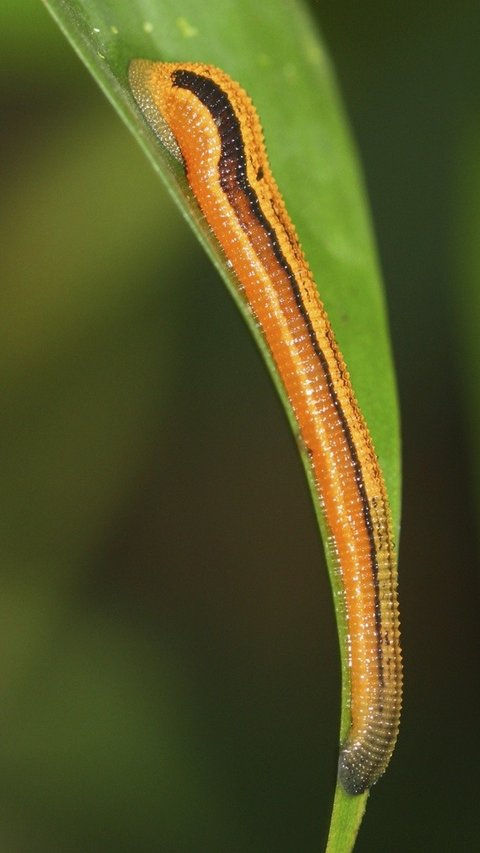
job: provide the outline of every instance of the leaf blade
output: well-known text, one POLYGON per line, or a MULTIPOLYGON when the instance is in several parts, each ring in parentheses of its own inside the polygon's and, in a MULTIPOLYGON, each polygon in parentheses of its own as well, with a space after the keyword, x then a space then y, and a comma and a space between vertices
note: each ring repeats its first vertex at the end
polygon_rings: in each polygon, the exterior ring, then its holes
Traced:
MULTIPOLYGON (((379 272, 358 164, 327 55, 308 16, 298 4, 286 1, 260 9, 253 0, 228 6, 223 2, 204 4, 192 0, 182 3, 182 17, 178 17, 177 4, 171 1, 114 3, 103 0, 44 0, 53 15, 124 121, 130 127, 219 270, 262 352, 295 432, 294 418, 269 353, 239 295, 214 240, 200 216, 184 178, 146 126, 133 101, 127 82, 128 65, 132 58, 205 61, 220 66, 242 83, 254 100, 262 119, 272 167, 295 224, 351 373, 353 385, 368 422, 385 475, 395 522, 398 529, 400 486, 398 411, 379 272), (285 133, 286 123, 292 131, 285 133)), ((365 807, 366 795, 352 800, 337 788, 329 851, 350 850, 365 807)), ((333 565, 329 565, 341 648, 345 650, 346 626, 333 565)), ((345 736, 349 723, 347 662, 342 660, 342 703, 341 738, 345 736)), ((323 516, 310 478, 316 512, 325 539, 323 516)))

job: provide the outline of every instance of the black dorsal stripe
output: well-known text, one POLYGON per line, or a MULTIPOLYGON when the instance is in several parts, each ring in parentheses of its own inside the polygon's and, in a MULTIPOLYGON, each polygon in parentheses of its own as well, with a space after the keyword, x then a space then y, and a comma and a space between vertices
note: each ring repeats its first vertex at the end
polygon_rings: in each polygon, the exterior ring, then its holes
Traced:
POLYGON ((268 236, 272 251, 277 261, 287 275, 295 302, 303 319, 313 348, 322 368, 332 402, 337 412, 351 457, 355 473, 355 478, 360 496, 365 525, 370 545, 370 554, 375 594, 375 617, 379 679, 381 687, 384 682, 382 661, 381 620, 377 553, 370 505, 358 455, 346 417, 336 393, 329 366, 324 353, 320 346, 308 312, 304 304, 298 283, 290 265, 285 257, 272 227, 262 210, 257 194, 248 180, 244 143, 240 124, 228 96, 217 83, 202 75, 188 70, 176 70, 172 75, 172 81, 175 86, 189 90, 207 107, 218 129, 221 145, 221 153, 218 166, 221 184, 227 196, 233 172, 237 184, 247 196, 251 211, 268 236))

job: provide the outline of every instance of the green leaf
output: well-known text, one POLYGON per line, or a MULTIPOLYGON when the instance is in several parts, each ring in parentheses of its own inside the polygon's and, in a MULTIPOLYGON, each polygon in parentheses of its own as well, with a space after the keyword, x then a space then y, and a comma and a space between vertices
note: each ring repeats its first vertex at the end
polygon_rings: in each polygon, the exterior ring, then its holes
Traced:
MULTIPOLYGON (((239 297, 212 238, 190 200, 184 177, 144 123, 129 90, 127 76, 129 62, 134 58, 174 61, 200 61, 220 66, 243 85, 253 99, 262 120, 272 168, 296 227, 351 373, 353 385, 369 424, 384 473, 398 531, 400 484, 398 413, 381 284, 362 182, 328 56, 313 23, 300 4, 287 0, 261 4, 256 0, 228 3, 223 0, 184 0, 180 6, 176 0, 45 0, 47 6, 105 93, 139 141, 153 165, 184 212, 223 277, 261 349, 294 429, 293 417, 268 353, 239 297)), ((337 788, 328 847, 329 853, 352 850, 368 795, 350 797, 337 788)), ((349 728, 347 661, 342 660, 342 736, 349 728)), ((345 649, 346 628, 342 611, 336 610, 341 649, 345 649)), ((338 584, 333 567, 329 566, 334 595, 338 584)), ((321 526, 320 508, 313 495, 321 526)))

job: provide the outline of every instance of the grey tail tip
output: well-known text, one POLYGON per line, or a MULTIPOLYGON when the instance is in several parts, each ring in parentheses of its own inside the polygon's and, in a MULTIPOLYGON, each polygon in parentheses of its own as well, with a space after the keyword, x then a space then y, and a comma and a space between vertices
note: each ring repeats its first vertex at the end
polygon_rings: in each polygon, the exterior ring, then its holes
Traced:
POLYGON ((355 762, 354 757, 348 749, 343 749, 340 754, 338 766, 338 778, 345 792, 350 796, 356 796, 365 793, 377 779, 370 779, 362 766, 355 762))

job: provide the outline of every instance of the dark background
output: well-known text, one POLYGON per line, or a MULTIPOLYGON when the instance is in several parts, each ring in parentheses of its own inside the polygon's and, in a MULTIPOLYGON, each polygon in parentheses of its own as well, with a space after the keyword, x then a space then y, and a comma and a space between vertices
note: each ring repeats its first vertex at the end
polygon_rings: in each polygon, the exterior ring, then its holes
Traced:
MULTIPOLYGON (((2 164, 0 334, 1 417, 0 738, 0 847, 6 853, 109 851, 220 851, 293 853, 322 850, 335 774, 339 686, 337 643, 326 572, 304 477, 287 424, 259 356, 221 282, 163 191, 139 149, 39 3, 4 3, 1 33, 2 164)), ((477 792, 478 764, 478 506, 475 485, 479 457, 478 327, 480 156, 478 3, 344 2, 313 4, 334 61, 363 162, 385 279, 402 406, 404 449, 404 495, 400 554, 402 626, 407 678, 401 735, 390 770, 372 794, 357 851, 466 851, 478 848, 477 792)))

